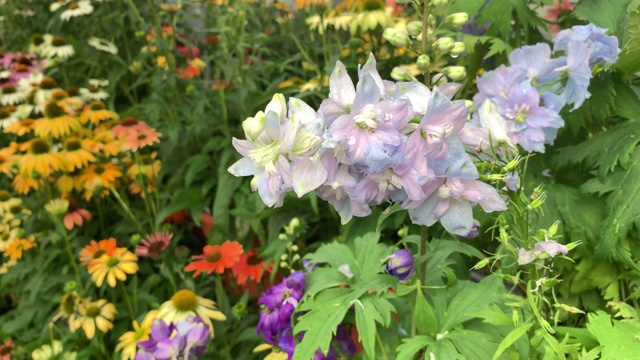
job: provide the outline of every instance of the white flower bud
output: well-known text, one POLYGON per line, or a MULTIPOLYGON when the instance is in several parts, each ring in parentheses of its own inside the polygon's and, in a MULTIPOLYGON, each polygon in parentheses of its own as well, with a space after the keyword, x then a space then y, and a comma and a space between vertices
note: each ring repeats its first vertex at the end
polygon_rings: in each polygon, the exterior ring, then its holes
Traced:
POLYGON ((421 21, 413 21, 409 23, 408 23, 406 27, 407 32, 410 36, 415 37, 419 36, 422 31, 422 25, 421 21))
POLYGON ((406 45, 410 40, 408 35, 395 29, 391 28, 387 28, 383 33, 383 37, 390 43, 394 46, 398 47, 406 45))
POLYGON ((391 78, 397 81, 413 81, 417 79, 410 73, 410 71, 404 68, 400 67, 394 67, 392 71, 391 72, 391 78))
POLYGON ((461 53, 465 51, 465 46, 463 42, 455 42, 453 48, 450 50, 450 54, 452 57, 456 57, 460 55, 461 53))
POLYGON ((420 55, 417 60, 417 65, 418 69, 424 72, 428 71, 430 64, 430 60, 429 56, 422 54, 424 55, 420 55))
POLYGON ((260 111, 253 117, 249 117, 242 123, 242 127, 245 133, 246 138, 251 141, 255 141, 259 135, 264 131, 265 125, 266 117, 264 112, 260 111))
POLYGON ((466 70, 464 67, 460 66, 448 66, 450 67, 445 67, 442 71, 442 73, 454 81, 458 81, 463 80, 466 76, 466 70))
POLYGON ((446 18, 446 22, 457 28, 461 27, 468 22, 469 18, 469 14, 462 12, 458 13, 455 13, 450 15, 446 18))
POLYGON ((434 47, 443 52, 447 52, 451 50, 454 47, 455 43, 453 39, 449 37, 443 37, 438 39, 433 43, 433 47, 434 47))

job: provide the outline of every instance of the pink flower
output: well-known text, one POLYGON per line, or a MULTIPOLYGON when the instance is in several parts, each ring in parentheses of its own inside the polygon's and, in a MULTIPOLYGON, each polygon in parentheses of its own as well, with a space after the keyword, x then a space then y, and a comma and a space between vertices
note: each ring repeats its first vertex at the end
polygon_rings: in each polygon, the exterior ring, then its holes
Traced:
MULTIPOLYGON (((574 10, 576 5, 569 0, 562 0, 562 4, 558 4, 558 0, 554 0, 554 6, 547 9, 546 18, 552 21, 557 21, 561 14, 565 12, 570 12, 574 10)), ((554 36, 562 29, 560 25, 554 24, 549 25, 549 30, 554 36)))
POLYGON ((81 227, 86 219, 87 223, 92 220, 92 215, 85 209, 79 207, 76 201, 70 199, 69 202, 70 203, 68 212, 63 219, 64 225, 67 230, 72 230, 76 226, 81 227))
POLYGON ((169 245, 173 235, 173 233, 167 232, 155 232, 155 233, 147 235, 145 239, 142 241, 142 245, 138 245, 136 249, 136 255, 140 257, 158 257, 169 245))

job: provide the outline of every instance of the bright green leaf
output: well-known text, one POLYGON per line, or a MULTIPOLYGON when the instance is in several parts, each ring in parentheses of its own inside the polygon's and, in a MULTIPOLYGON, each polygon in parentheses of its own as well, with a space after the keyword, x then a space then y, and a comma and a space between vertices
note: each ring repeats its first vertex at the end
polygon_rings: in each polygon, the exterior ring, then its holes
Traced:
POLYGON ((522 336, 526 333, 533 324, 531 323, 526 323, 516 328, 509 333, 503 340, 499 345, 497 349, 492 358, 492 360, 498 359, 502 353, 514 343, 522 336))

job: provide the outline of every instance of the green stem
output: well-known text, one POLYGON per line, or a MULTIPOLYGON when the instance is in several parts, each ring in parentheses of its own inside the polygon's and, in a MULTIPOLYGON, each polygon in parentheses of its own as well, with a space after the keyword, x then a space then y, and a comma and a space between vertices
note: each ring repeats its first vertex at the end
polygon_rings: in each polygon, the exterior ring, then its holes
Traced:
POLYGON ((421 229, 420 245, 419 252, 419 257, 421 260, 420 266, 418 274, 419 280, 421 284, 425 284, 426 276, 427 260, 422 258, 426 255, 428 236, 428 226, 422 226, 421 229))
POLYGON ((174 293, 178 291, 176 283, 170 268, 168 267, 166 263, 166 259, 163 259, 162 264, 161 266, 167 270, 167 276, 169 280, 174 293))
POLYGON ((135 4, 132 0, 125 0, 128 4, 129 6, 132 10, 134 14, 140 23, 144 23, 145 22, 137 8, 135 4))
MULTIPOLYGON (((431 7, 430 6, 430 0, 423 0, 422 19, 422 54, 429 55, 428 40, 428 20, 430 12, 431 7)), ((432 86, 431 85, 430 72, 431 71, 427 70, 424 75, 424 84, 428 87, 432 86)))
POLYGON ((147 233, 143 226, 139 223, 137 219, 132 213, 128 206, 125 204, 120 195, 114 188, 111 188, 110 190, 122 208, 136 225, 141 232, 141 235, 146 235, 147 233))
POLYGON ((136 315, 134 311, 129 297, 126 289, 124 285, 124 282, 120 281, 119 283, 120 289, 123 295, 123 297, 127 305, 128 310, 130 317, 132 321, 135 321, 137 316, 136 315))
POLYGON ((75 274, 76 279, 78 288, 82 288, 82 280, 77 263, 70 244, 70 240, 67 232, 62 221, 58 219, 63 234, 63 238, 65 243, 65 249, 69 258, 69 260, 75 274))
POLYGON ((388 356, 385 349, 384 344, 377 330, 376 333, 376 340, 381 350, 383 359, 387 360, 388 358, 388 356))

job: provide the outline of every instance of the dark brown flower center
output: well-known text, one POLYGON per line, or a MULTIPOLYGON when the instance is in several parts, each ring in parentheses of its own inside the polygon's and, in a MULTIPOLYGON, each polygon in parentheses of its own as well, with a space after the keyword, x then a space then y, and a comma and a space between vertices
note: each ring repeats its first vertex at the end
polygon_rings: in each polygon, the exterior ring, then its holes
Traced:
POLYGON ((141 141, 147 139, 147 135, 143 134, 139 134, 141 135, 138 135, 137 140, 141 141))
POLYGON ((67 138, 65 142, 64 147, 66 151, 71 152, 81 149, 82 147, 81 141, 77 138, 67 138))
POLYGON ((92 305, 86 308, 86 316, 89 317, 94 318, 100 315, 100 309, 99 307, 95 305, 92 305))
POLYGON ((259 264, 263 261, 255 254, 251 254, 247 259, 247 264, 251 266, 254 266, 259 264))
POLYGON ((206 256, 206 262, 211 263, 215 263, 221 260, 222 258, 222 254, 218 252, 212 252, 206 256))
POLYGON ((76 9, 79 7, 78 3, 74 2, 70 4, 68 8, 69 9, 71 10, 76 9))
POLYGON ((64 99, 69 97, 69 95, 65 90, 59 89, 53 92, 51 96, 53 100, 57 100, 56 101, 64 99))
POLYGON ((93 255, 93 259, 97 259, 101 257, 101 256, 105 254, 105 251, 100 249, 101 250, 96 251, 93 255))
POLYGON ((40 88, 45 90, 49 90, 57 88, 58 86, 57 82, 52 78, 48 77, 47 77, 43 79, 40 84, 40 88))
POLYGON ((28 70, 28 66, 24 64, 19 64, 15 66, 15 71, 18 72, 27 72, 28 70))
POLYGON ((78 89, 74 86, 71 86, 71 85, 66 88, 67 93, 71 96, 78 96, 79 94, 79 93, 78 89))
POLYGON ((37 46, 43 43, 44 41, 44 37, 40 34, 34 34, 31 38, 31 42, 35 45, 37 46))
POLYGON ((96 86, 92 85, 91 84, 88 88, 89 91, 93 93, 95 93, 99 91, 99 88, 96 86))
POLYGON ((36 155, 44 154, 49 153, 49 152, 51 148, 48 142, 42 139, 33 139, 30 145, 29 152, 36 155))
POLYGON ((106 108, 105 104, 101 101, 92 101, 89 105, 90 109, 94 111, 107 109, 106 108))
POLYGON ((11 194, 6 190, 0 190, 0 202, 5 202, 9 200, 11 198, 11 194))
POLYGON ((197 298, 194 292, 184 289, 177 292, 172 296, 171 301, 173 305, 177 310, 181 312, 194 311, 198 308, 198 303, 197 298))
POLYGON ((17 204, 9 207, 9 212, 14 215, 19 214, 23 209, 24 208, 20 205, 18 205, 17 204))
POLYGON ((61 36, 54 36, 52 39, 51 44, 55 47, 59 47, 63 46, 67 44, 66 40, 61 36))
POLYGON ((94 171, 95 173, 99 175, 105 172, 105 168, 101 166, 97 166, 94 171))
POLYGON ((131 116, 126 116, 128 117, 124 117, 120 122, 120 125, 123 126, 127 127, 136 125, 137 123, 138 125, 138 120, 135 118, 131 116))
POLYGON ((5 94, 11 94, 16 92, 16 88, 14 86, 10 85, 7 85, 2 88, 2 93, 5 94))
POLYGON ((0 109, 0 120, 8 118, 11 114, 10 112, 5 109, 0 109))
POLYGON ((45 117, 50 118, 55 118, 66 115, 66 113, 62 107, 58 105, 56 101, 49 101, 45 107, 44 112, 45 117))

